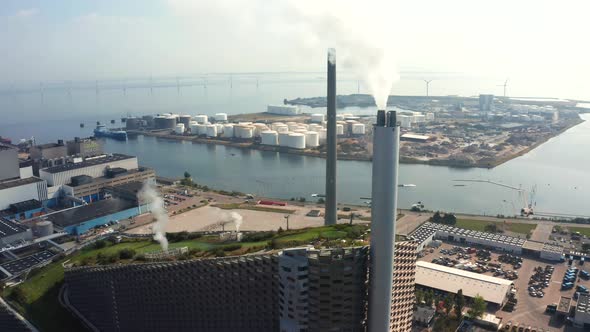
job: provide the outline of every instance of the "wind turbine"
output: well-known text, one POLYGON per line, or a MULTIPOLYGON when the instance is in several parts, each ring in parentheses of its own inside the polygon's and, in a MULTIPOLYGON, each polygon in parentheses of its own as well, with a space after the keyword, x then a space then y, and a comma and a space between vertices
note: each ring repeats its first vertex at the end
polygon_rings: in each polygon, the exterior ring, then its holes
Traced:
POLYGON ((508 84, 508 78, 507 78, 504 83, 505 84, 499 85, 496 86, 502 86, 503 88, 503 96, 506 97, 506 92, 508 84))
POLYGON ((424 81, 426 84, 426 96, 429 96, 429 84, 433 81, 431 80, 424 80, 424 81))

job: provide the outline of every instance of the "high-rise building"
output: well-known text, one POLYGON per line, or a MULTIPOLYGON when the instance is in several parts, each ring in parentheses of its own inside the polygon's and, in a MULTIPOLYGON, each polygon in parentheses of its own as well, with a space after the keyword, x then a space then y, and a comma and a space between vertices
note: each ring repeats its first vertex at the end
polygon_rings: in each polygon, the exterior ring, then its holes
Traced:
MULTIPOLYGON (((71 307, 100 330, 119 331, 133 330, 152 331, 279 331, 283 332, 342 331, 366 331, 369 279, 369 247, 363 247, 326 249, 302 248, 287 249, 278 254, 267 254, 222 258, 110 266, 82 267, 66 269, 67 294, 71 307)), ((417 255, 415 242, 397 242, 391 308, 391 332, 405 332, 411 330, 414 293, 415 260, 417 255)))
POLYGON ((480 94, 479 97, 479 111, 485 113, 494 111, 494 95, 488 94, 480 94))

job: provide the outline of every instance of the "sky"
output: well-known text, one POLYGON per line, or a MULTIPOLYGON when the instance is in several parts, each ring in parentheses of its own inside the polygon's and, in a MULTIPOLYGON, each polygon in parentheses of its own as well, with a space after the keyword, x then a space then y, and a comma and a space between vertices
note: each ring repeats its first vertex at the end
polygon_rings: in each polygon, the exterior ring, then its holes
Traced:
POLYGON ((153 76, 169 77, 218 72, 324 71, 327 47, 339 46, 346 62, 348 51, 351 67, 338 68, 362 71, 398 71, 402 79, 417 72, 497 78, 501 82, 507 77, 520 95, 566 97, 590 100, 590 90, 585 88, 584 80, 590 73, 590 46, 586 41, 590 27, 586 24, 590 3, 586 0, 553 1, 543 0, 384 0, 350 1, 314 0, 124 0, 3 0, 0 4, 0 83, 78 80, 96 80, 153 76), (385 53, 388 64, 374 66, 385 53), (367 61, 355 66, 355 55, 367 61))

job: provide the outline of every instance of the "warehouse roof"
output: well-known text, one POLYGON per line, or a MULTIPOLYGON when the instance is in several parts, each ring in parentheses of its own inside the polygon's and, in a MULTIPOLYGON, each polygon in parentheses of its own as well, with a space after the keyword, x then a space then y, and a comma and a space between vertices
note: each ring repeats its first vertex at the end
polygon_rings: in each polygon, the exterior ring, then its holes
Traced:
POLYGON ((12 180, 2 181, 0 183, 0 190, 8 189, 11 188, 25 185, 38 182, 42 182, 43 180, 39 178, 35 177, 28 177, 30 178, 12 180))
POLYGON ((90 204, 71 209, 64 210, 64 211, 49 215, 46 218, 55 224, 61 227, 65 227, 82 223, 94 219, 112 214, 134 207, 134 203, 126 200, 118 199, 106 199, 108 200, 103 200, 90 204))
POLYGON ((431 138, 429 137, 431 136, 406 133, 406 134, 401 135, 401 138, 404 139, 424 140, 427 140, 431 138))
POLYGON ((0 238, 20 233, 26 232, 27 228, 24 226, 8 220, 1 218, 0 219, 0 238))
POLYGON ((444 266, 422 261, 418 261, 416 265, 416 284, 452 293, 457 293, 460 288, 464 295, 472 298, 478 295, 482 296, 487 302, 498 304, 502 304, 513 283, 511 281, 490 276, 488 276, 444 266))
POLYGON ((136 157, 120 154, 114 154, 98 158, 88 159, 81 162, 56 166, 47 168, 40 170, 49 173, 57 173, 75 169, 83 168, 107 163, 114 162, 122 160, 135 158, 136 157))

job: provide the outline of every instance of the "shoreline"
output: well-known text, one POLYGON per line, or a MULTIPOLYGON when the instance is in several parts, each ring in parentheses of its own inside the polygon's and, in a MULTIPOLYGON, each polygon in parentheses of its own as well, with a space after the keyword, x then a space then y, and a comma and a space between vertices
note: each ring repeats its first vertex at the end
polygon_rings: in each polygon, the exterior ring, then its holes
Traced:
MULTIPOLYGON (((181 141, 188 141, 199 144, 218 145, 223 145, 243 149, 253 149, 263 151, 283 153, 326 159, 325 154, 318 151, 303 150, 284 147, 258 144, 247 141, 242 142, 226 140, 218 138, 205 138, 193 136, 183 136, 164 133, 136 130, 128 130, 127 132, 132 135, 141 135, 159 138, 181 141)), ((549 140, 562 134, 566 131, 586 121, 580 118, 579 120, 573 122, 559 131, 540 140, 528 147, 516 153, 496 159, 492 162, 486 161, 467 165, 459 161, 439 159, 422 160, 411 157, 400 156, 399 160, 400 164, 417 164, 458 168, 481 168, 490 169, 501 165, 511 160, 519 157, 535 149, 549 140)), ((372 158, 367 156, 355 156, 338 154, 337 160, 360 161, 372 161, 372 158)))

